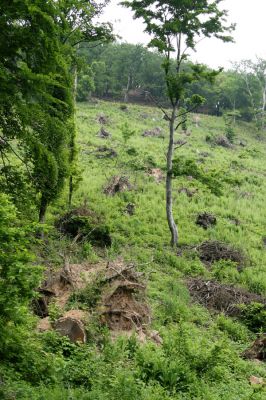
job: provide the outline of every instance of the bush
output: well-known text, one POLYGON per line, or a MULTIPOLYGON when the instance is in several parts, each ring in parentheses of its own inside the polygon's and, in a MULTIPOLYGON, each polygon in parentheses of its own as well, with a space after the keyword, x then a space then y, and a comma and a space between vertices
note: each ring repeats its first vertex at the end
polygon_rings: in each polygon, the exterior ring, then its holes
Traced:
POLYGON ((218 196, 222 195, 222 176, 216 171, 212 171, 208 172, 204 171, 202 167, 198 166, 198 165, 194 159, 187 158, 183 157, 178 158, 173 160, 173 173, 175 177, 180 176, 191 176, 196 179, 203 184, 214 194, 218 196))
POLYGON ((9 348, 12 344, 12 336, 16 334, 21 325, 23 326, 28 317, 28 313, 27 308, 35 293, 34 289, 38 286, 41 279, 41 269, 37 266, 33 264, 33 256, 28 249, 30 236, 32 240, 32 232, 29 228, 21 227, 16 224, 16 219, 17 215, 16 210, 5 195, 0 194, 0 323, 1 327, 0 332, 0 353, 3 358, 8 357, 9 359, 13 355, 9 348))
POLYGON ((246 324, 248 328, 255 332, 259 332, 260 331, 265 332, 266 330, 266 306, 263 304, 255 302, 252 303, 248 305, 244 305, 240 306, 241 312, 241 317, 242 321, 246 324))

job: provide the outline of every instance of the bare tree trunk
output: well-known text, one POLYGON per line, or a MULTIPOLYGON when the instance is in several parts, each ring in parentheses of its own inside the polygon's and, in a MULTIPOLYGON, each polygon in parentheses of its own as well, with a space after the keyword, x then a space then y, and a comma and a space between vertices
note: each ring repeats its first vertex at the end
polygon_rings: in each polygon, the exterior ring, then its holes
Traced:
MULTIPOLYGON (((74 81, 73 96, 74 108, 73 125, 71 134, 70 145, 70 157, 69 155, 70 168, 72 169, 75 156, 75 144, 76 124, 76 105, 77 85, 77 78, 78 80, 77 73, 77 64, 76 66, 75 64, 73 74, 74 72, 74 81)), ((72 202, 72 198, 74 189, 73 184, 73 170, 71 170, 70 176, 69 179, 69 191, 68 202, 68 206, 70 209, 72 202)))
POLYGON ((129 74, 128 77, 127 86, 125 92, 124 98, 124 102, 127 103, 128 101, 128 97, 131 84, 131 74, 129 74))
POLYGON ((47 207, 47 202, 44 198, 42 194, 41 199, 39 211, 39 223, 43 224, 45 222, 45 218, 47 207))
POLYGON ((172 247, 177 246, 178 242, 178 230, 174 220, 173 214, 172 187, 172 178, 173 174, 172 167, 174 147, 174 139, 175 123, 177 112, 177 106, 174 106, 169 124, 169 142, 167 156, 167 164, 166 187, 166 208, 167 220, 168 224, 171 234, 171 243, 172 247))

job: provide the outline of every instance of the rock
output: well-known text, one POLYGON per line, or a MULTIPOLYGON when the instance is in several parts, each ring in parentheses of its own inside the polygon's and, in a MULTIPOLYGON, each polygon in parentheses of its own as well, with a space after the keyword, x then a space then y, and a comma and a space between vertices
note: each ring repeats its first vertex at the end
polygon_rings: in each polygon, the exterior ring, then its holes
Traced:
POLYGON ((50 317, 46 317, 40 320, 39 321, 37 325, 37 331, 42 332, 43 332, 47 331, 52 330, 52 326, 50 321, 49 318, 50 317))
POLYGON ((68 316, 64 316, 60 318, 54 323, 54 328, 59 334, 63 336, 67 336, 70 340, 70 341, 74 343, 77 342, 85 343, 86 341, 86 334, 83 322, 79 319, 72 317, 68 316))

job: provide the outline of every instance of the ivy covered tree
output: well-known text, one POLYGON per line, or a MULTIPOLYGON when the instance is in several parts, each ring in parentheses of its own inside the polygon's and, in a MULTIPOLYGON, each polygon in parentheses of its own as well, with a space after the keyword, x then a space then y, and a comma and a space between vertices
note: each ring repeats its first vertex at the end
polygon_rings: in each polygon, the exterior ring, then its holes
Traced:
MULTIPOLYGON (((163 67, 166 85, 167 85, 167 95, 171 104, 171 115, 163 110, 166 118, 169 122, 169 140, 167 156, 166 201, 166 211, 168 224, 171 234, 171 245, 175 247, 178 243, 178 231, 173 214, 172 186, 173 170, 174 138, 175 131, 184 121, 184 113, 179 111, 179 107, 185 99, 186 87, 193 82, 203 79, 203 78, 211 81, 216 77, 218 71, 208 71, 203 65, 192 65, 189 71, 182 68, 184 62, 187 58, 188 51, 195 50, 198 41, 204 38, 216 37, 226 42, 233 40, 229 33, 233 30, 234 25, 227 25, 226 22, 227 11, 219 9, 220 0, 215 0, 211 1, 205 0, 171 0, 167 1, 155 0, 133 1, 125 1, 121 4, 133 10, 135 18, 140 18, 144 21, 145 27, 145 31, 152 36, 149 46, 157 49, 163 56, 163 67), (171 58, 175 58, 174 67, 171 58)), ((194 109, 203 102, 203 98, 197 95, 192 95, 186 102, 186 107, 185 115, 194 109)))
POLYGON ((75 135, 76 129, 74 112, 75 108, 76 80, 73 70, 76 63, 76 49, 80 42, 87 41, 97 41, 110 34, 110 26, 106 24, 96 25, 92 19, 99 14, 104 4, 78 0, 74 1, 62 0, 57 1, 21 0, 14 2, 3 0, 0 5, 0 145, 1 168, 6 178, 6 188, 11 187, 10 176, 10 171, 16 169, 18 162, 23 165, 27 173, 23 175, 35 190, 39 221, 43 223, 48 205, 58 197, 68 176, 72 177, 76 152, 75 145, 75 135))
MULTIPOLYGON (((71 207, 73 193, 75 185, 74 178, 77 174, 77 166, 76 159, 77 153, 75 141, 76 141, 76 118, 75 105, 78 92, 78 63, 79 49, 81 44, 87 43, 98 46, 102 42, 113 40, 112 27, 110 23, 96 22, 109 0, 104 0, 99 2, 87 0, 61 0, 58 4, 59 10, 58 21, 61 33, 60 38, 62 43, 72 56, 71 68, 72 74, 72 97, 74 108, 70 133, 69 158, 70 173, 69 176, 69 196, 68 203, 71 207)), ((84 85, 89 91, 93 84, 92 77, 92 71, 87 68, 87 73, 85 78, 83 75, 83 81, 79 88, 83 88, 83 98, 84 96, 84 85)))
MULTIPOLYGON (((10 2, 3 0, 0 5, 0 55, 0 117, 1 155, 4 169, 9 161, 8 155, 12 154, 13 159, 17 158, 25 167, 28 173, 28 180, 35 189, 36 193, 36 201, 39 211, 39 220, 43 221, 48 204, 57 197, 69 172, 68 165, 69 128, 68 123, 73 112, 73 102, 71 94, 71 78, 69 67, 71 56, 67 54, 60 38, 61 31, 58 23, 59 3, 50 1, 44 2, 35 0, 10 2)), ((17 160, 12 164, 16 167, 17 160)))

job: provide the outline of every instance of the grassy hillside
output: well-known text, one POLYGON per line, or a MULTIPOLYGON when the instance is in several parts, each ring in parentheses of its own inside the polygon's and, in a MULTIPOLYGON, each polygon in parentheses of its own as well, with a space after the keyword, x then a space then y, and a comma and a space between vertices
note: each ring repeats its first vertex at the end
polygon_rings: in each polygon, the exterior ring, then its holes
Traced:
MULTIPOLYGON (((144 131, 160 127, 167 136, 167 122, 162 119, 162 113, 157 109, 130 105, 128 111, 121 111, 118 104, 101 102, 94 106, 81 104, 78 111, 80 159, 83 170, 83 181, 75 199, 76 205, 88 198, 90 207, 103 213, 112 231, 113 245, 111 251, 112 255, 121 254, 128 259, 144 263, 156 263, 165 269, 172 267, 181 274, 213 276, 196 257, 175 257, 169 247, 169 234, 165 214, 165 191, 163 182, 159 184, 148 174, 150 168, 159 168, 164 172, 167 139, 140 136, 144 131), (127 175, 136 189, 113 197, 103 196, 103 188, 113 175, 127 175), (98 146, 106 146, 113 149, 118 153, 118 158, 97 159, 97 151, 98 146), (97 137, 100 127, 97 118, 102 114, 107 117, 107 124, 103 128, 112 134, 112 138, 102 139, 97 137), (126 120, 135 133, 125 146, 121 132, 126 120), (130 217, 122 212, 129 201, 136 205, 135 215, 130 217)), ((179 226, 181 246, 198 244, 208 239, 215 239, 227 242, 245 251, 248 261, 242 272, 225 271, 224 279, 236 284, 240 284, 257 293, 266 294, 266 278, 265 271, 266 253, 263 238, 266 234, 265 227, 265 198, 266 194, 265 141, 261 141, 257 133, 252 127, 242 123, 234 127, 236 135, 235 143, 241 142, 246 146, 236 145, 231 149, 206 143, 206 136, 224 135, 226 127, 223 118, 219 118, 201 115, 198 128, 193 123, 193 115, 188 128, 190 137, 176 133, 176 139, 188 141, 186 145, 176 150, 176 158, 193 158, 208 172, 212 171, 222 186, 222 195, 216 196, 203 184, 194 179, 190 180, 186 175, 174 180, 174 214, 179 226), (213 213, 217 216, 217 224, 214 228, 205 230, 195 224, 197 213, 205 211, 213 213), (195 195, 191 198, 184 193, 178 193, 179 188, 198 189, 195 195)))
MULTIPOLYGON (((265 312, 252 305, 239 317, 229 317, 228 308, 219 313, 215 307, 204 307, 196 302, 189 290, 191 283, 215 281, 215 285, 233 285, 253 294, 266 295, 265 199, 266 195, 265 141, 251 125, 239 123, 233 126, 236 135, 233 146, 228 148, 215 144, 215 138, 225 134, 226 128, 223 118, 191 115, 187 133, 176 132, 177 147, 176 163, 183 172, 174 181, 174 214, 179 227, 180 245, 177 251, 169 246, 170 237, 165 215, 165 200, 164 177, 167 142, 167 122, 163 120, 161 112, 157 108, 128 105, 127 110, 122 110, 119 104, 99 101, 95 104, 80 104, 78 108, 78 145, 82 178, 73 200, 73 207, 85 206, 98 216, 110 232, 112 244, 106 247, 95 246, 87 241, 78 245, 70 254, 72 263, 98 263, 115 262, 118 258, 126 263, 134 263, 141 279, 147 286, 145 301, 149 304, 151 321, 148 330, 157 332, 159 343, 146 338, 143 344, 136 335, 111 340, 109 331, 97 319, 98 279, 81 296, 73 297, 67 308, 80 307, 91 315, 87 328, 88 340, 86 344, 76 345, 50 331, 35 336, 36 345, 27 357, 33 360, 38 347, 42 356, 29 367, 25 365, 15 377, 10 378, 10 370, 6 369, 8 383, 4 399, 29 399, 154 400, 241 400, 263 400, 265 395, 265 385, 250 383, 251 377, 266 378, 265 364, 244 359, 241 355, 249 347, 266 324, 265 312), (233 259, 217 260, 211 263, 201 262, 199 249, 201 244, 209 240, 224 243, 242 256, 239 263, 233 259), (103 192, 114 176, 126 176, 132 188, 110 196, 103 192), (209 212, 216 217, 217 223, 207 229, 196 224, 198 213, 209 212), (161 127, 159 137, 143 137, 142 133, 161 127), (126 130, 135 131, 128 141, 122 139, 126 130), (110 136, 102 139, 97 135, 102 127, 110 136), (208 179, 198 178, 194 171, 198 171, 208 179), (126 212, 132 208, 134 213, 126 212)), ((59 253, 70 246, 71 240, 59 238, 53 230, 43 249, 48 264, 61 264, 59 253)), ((53 207, 49 220, 50 226, 64 211, 65 197, 53 207)), ((50 308, 50 319, 56 318, 59 310, 50 308)))

